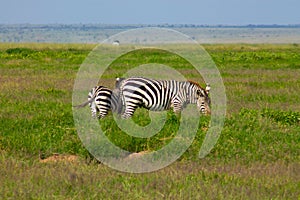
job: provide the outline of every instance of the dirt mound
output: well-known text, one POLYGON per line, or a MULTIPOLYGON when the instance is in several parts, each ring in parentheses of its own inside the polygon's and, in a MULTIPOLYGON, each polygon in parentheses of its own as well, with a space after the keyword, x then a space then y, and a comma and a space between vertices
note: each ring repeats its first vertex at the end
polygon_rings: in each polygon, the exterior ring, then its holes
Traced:
POLYGON ((74 155, 65 155, 57 154, 53 154, 53 155, 49 157, 44 159, 40 159, 41 164, 42 163, 46 163, 61 162, 78 162, 79 158, 78 156, 74 155))

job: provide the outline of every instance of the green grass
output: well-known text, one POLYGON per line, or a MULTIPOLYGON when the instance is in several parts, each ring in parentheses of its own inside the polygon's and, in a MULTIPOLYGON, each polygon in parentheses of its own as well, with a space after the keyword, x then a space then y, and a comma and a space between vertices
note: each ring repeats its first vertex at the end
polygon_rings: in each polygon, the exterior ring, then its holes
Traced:
MULTIPOLYGON (((81 143, 74 126, 72 110, 72 90, 77 71, 93 46, 80 44, 6 44, 0 44, 0 189, 0 197, 4 199, 113 199, 189 199, 299 199, 300 161, 300 47, 296 45, 253 45, 239 44, 217 45, 205 45, 206 49, 214 60, 220 71, 225 84, 228 101, 225 125, 220 138, 210 154, 203 159, 198 159, 198 154, 209 123, 209 117, 201 117, 197 134, 191 147, 172 165, 159 171, 146 174, 130 174, 118 172, 96 162, 81 143), (79 160, 75 162, 39 163, 39 157, 47 158, 54 153, 79 156, 79 160)), ((107 137, 117 145, 132 152, 147 151, 159 149, 171 141, 176 134, 179 119, 170 111, 167 116, 166 124, 161 132, 149 139, 142 139, 129 136, 118 128, 110 115, 99 122, 106 131, 107 137)), ((171 65, 187 77, 203 84, 202 80, 183 59, 162 51, 152 50, 135 52, 125 55, 111 65, 107 73, 103 75, 102 84, 112 87, 114 78, 123 74, 129 67, 151 62, 171 65)), ((132 119, 142 126, 149 124, 147 112, 140 108, 132 119)), ((85 112, 90 112, 87 107, 85 112)))

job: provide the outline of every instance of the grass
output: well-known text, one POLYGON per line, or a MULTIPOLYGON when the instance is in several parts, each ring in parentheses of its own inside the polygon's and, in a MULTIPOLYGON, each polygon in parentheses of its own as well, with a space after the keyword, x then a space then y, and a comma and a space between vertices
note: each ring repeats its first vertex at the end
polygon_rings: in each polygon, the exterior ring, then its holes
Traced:
POLYGON ((70 163, 64 162, 43 164, 35 162, 30 164, 26 161, 15 160, 13 159, 3 161, 1 160, 2 169, 0 173, 7 174, 2 180, 1 194, 5 197, 28 199, 63 199, 67 198, 78 199, 190 199, 264 199, 297 199, 298 195, 298 184, 299 176, 292 176, 290 172, 298 169, 298 165, 292 164, 287 167, 286 164, 279 161, 271 164, 251 164, 247 166, 241 165, 237 163, 225 164, 221 164, 205 162, 177 162, 166 168, 154 173, 144 174, 125 174, 110 169, 102 165, 79 163, 70 163), (13 169, 14 173, 10 173, 13 169))
MULTIPOLYGON (((219 69, 225 84, 228 101, 225 125, 220 138, 211 153, 203 159, 198 159, 198 153, 209 122, 209 117, 200 117, 199 130, 191 147, 172 165, 156 172, 145 174, 131 174, 118 172, 96 162, 84 147, 79 139, 73 122, 71 97, 75 77, 80 65, 93 47, 93 45, 74 44, 15 44, 1 43, 0 48, 0 176, 0 194, 3 199, 120 199, 204 199, 299 199, 300 175, 300 65, 300 47, 296 45, 253 45, 239 44, 217 45, 205 45, 206 49, 212 57, 219 69), (74 162, 61 161, 41 164, 40 157, 47 158, 55 153, 66 155, 76 155, 79 159, 74 162)), ((178 119, 172 112, 168 112, 166 125, 162 131, 150 139, 135 138, 124 133, 115 124, 111 115, 100 121, 101 126, 107 130, 106 135, 118 146, 133 152, 159 149, 172 140, 177 130, 178 119)), ((127 67, 149 62, 169 63, 183 74, 194 80, 200 80, 183 60, 165 52, 153 51, 127 54, 115 61, 103 78, 104 84, 112 87, 114 78, 125 72, 127 67)), ((142 125, 149 123, 146 110, 139 109, 132 120, 142 125)))

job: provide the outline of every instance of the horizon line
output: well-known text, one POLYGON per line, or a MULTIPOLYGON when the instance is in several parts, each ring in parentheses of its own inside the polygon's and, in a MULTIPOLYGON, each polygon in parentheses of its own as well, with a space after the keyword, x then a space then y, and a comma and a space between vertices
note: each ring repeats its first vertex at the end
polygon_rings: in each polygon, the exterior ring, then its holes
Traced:
POLYGON ((76 23, 0 23, 0 25, 38 25, 36 26, 43 25, 71 25, 95 25, 100 26, 98 25, 107 26, 146 26, 150 27, 161 26, 171 27, 172 26, 179 27, 183 26, 188 27, 300 27, 300 23, 298 24, 275 24, 277 23, 269 24, 219 24, 202 24, 184 23, 180 23, 176 24, 172 23, 125 23, 97 23, 83 23, 80 22, 76 23))

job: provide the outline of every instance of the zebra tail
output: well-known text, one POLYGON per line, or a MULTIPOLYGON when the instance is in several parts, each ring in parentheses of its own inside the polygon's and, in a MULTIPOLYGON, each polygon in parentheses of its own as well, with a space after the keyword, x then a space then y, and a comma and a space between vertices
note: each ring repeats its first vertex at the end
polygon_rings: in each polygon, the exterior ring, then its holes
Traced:
POLYGON ((73 107, 78 108, 76 109, 83 108, 84 107, 90 103, 95 99, 94 98, 90 99, 90 100, 83 103, 82 104, 73 106, 73 107))

